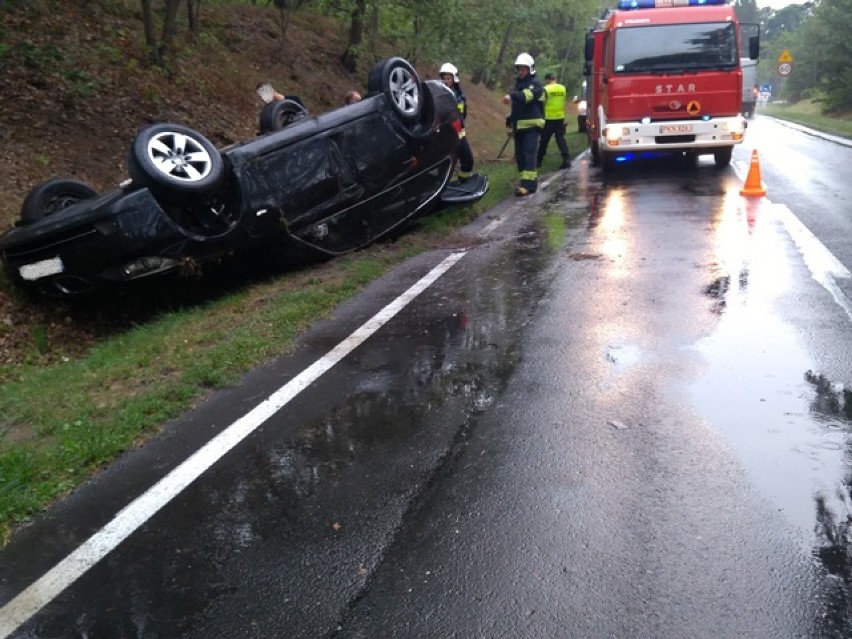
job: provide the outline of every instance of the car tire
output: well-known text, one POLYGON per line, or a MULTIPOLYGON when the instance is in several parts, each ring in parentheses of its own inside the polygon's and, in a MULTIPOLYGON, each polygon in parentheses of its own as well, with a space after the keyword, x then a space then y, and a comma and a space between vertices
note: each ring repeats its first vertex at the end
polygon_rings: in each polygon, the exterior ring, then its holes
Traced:
POLYGON ((377 63, 371 71, 368 77, 368 90, 370 94, 382 93, 397 116, 404 122, 410 124, 416 122, 420 117, 423 107, 423 93, 425 89, 421 84, 418 74, 406 60, 398 57, 391 57, 377 63))
POLYGON ((224 171, 223 160, 214 145, 202 135, 190 128, 179 125, 161 123, 146 127, 138 133, 131 146, 128 162, 130 177, 137 185, 148 188, 154 196, 170 203, 184 203, 206 198, 213 194, 222 183, 224 171))
POLYGON ((259 117, 259 129, 261 134, 271 133, 282 129, 307 116, 307 110, 300 104, 292 100, 286 99, 272 102, 266 105, 262 110, 259 117))
POLYGON ((97 191, 85 183, 69 179, 54 179, 36 186, 30 191, 23 202, 20 217, 20 225, 32 224, 77 203, 97 196, 97 191))

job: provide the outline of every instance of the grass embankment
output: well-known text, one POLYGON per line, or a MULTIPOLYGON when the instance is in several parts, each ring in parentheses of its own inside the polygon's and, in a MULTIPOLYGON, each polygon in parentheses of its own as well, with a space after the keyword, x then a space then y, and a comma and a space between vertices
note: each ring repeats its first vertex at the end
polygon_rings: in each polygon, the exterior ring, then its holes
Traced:
POLYGON ((852 138, 852 114, 831 116, 823 114, 819 103, 814 101, 803 101, 798 103, 788 104, 772 103, 758 107, 758 113, 797 123, 833 135, 852 138))
MULTIPOLYGON (((396 264, 435 245, 448 234, 509 196, 515 184, 515 163, 480 160, 476 168, 490 177, 491 190, 476 206, 449 210, 423 219, 417 227, 394 243, 383 243, 362 252, 252 286, 206 304, 170 312, 120 334, 102 340, 81 356, 65 357, 47 366, 37 362, 3 367, 0 391, 0 539, 6 542, 14 525, 28 519, 56 498, 86 481, 101 467, 157 432, 162 423, 182 413, 213 389, 233 382, 242 374, 271 357, 287 352, 299 334, 396 264)), ((556 170, 560 160, 553 141, 542 171, 556 170)), ((573 132, 567 139, 573 154, 585 149, 585 136, 573 132)), ((502 131, 480 131, 480 135, 502 136, 502 131)), ((39 327, 34 327, 33 348, 37 348, 39 327)))

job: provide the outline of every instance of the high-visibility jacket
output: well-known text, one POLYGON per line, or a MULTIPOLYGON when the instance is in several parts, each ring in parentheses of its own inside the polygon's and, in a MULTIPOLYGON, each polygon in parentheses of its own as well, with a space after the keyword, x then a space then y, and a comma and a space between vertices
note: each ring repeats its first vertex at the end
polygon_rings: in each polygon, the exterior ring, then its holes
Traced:
POLYGON ((557 120, 564 121, 566 110, 565 106, 566 104, 567 94, 565 86, 555 82, 544 86, 545 99, 544 112, 544 116, 546 120, 557 120))

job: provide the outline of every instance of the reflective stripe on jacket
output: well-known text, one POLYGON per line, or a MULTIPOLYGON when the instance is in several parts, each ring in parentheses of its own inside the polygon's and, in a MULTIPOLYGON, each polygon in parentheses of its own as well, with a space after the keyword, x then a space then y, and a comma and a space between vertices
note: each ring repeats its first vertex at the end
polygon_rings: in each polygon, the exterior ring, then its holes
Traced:
POLYGON ((520 130, 536 127, 540 128, 544 126, 544 110, 541 100, 544 93, 543 87, 537 78, 531 74, 524 78, 517 78, 514 90, 509 94, 511 99, 511 113, 510 118, 514 128, 520 130))
POLYGON ((454 83, 452 88, 456 101, 462 124, 464 128, 464 123, 467 116, 467 106, 466 97, 458 83, 454 83))

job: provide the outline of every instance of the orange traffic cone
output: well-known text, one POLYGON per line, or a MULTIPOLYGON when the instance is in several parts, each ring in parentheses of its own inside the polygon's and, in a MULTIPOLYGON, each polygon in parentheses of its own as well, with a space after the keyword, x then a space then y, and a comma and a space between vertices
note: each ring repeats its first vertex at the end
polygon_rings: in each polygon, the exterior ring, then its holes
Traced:
POLYGON ((740 191, 740 195, 745 196, 761 197, 765 196, 767 192, 762 182, 761 178, 758 154, 756 149, 752 151, 752 156, 749 171, 744 186, 740 191))

